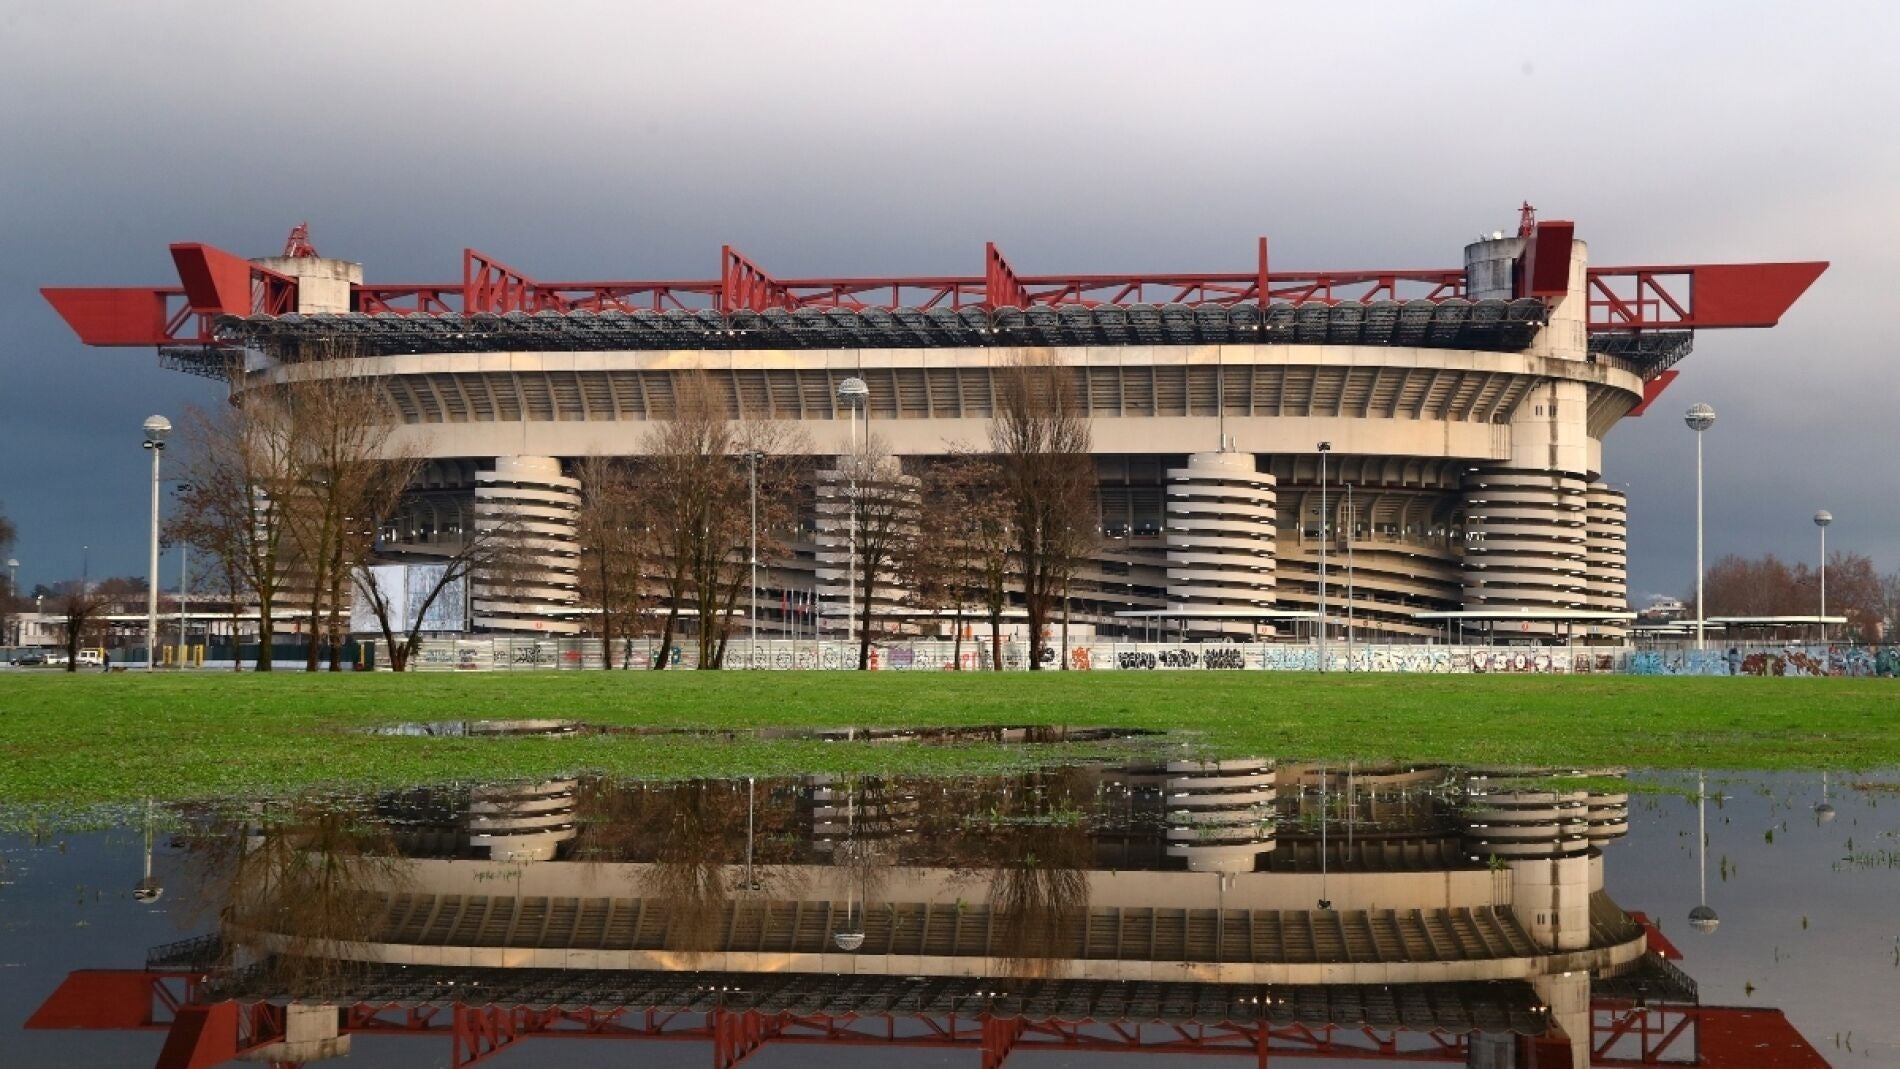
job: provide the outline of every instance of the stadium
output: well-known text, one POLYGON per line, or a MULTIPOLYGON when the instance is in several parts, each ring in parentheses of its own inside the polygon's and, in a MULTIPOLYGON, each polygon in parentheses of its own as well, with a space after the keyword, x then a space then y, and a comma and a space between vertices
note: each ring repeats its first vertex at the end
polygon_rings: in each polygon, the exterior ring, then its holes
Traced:
MULTIPOLYGON (((1434 641, 1467 627, 1521 641, 1622 641, 1627 623, 1625 501, 1603 443, 1620 420, 1648 412, 1703 329, 1772 327, 1828 265, 1823 262, 1594 267, 1573 222, 1537 218, 1526 204, 1516 227, 1472 240, 1451 268, 1293 271, 1272 263, 1263 237, 1242 269, 1223 273, 1031 274, 988 245, 978 274, 894 278, 796 278, 774 273, 727 246, 716 277, 701 280, 548 282, 467 249, 458 281, 421 284, 366 283, 362 264, 318 255, 299 226, 281 255, 249 260, 200 243, 171 245, 178 283, 140 288, 47 288, 43 294, 87 346, 156 348, 166 366, 227 380, 235 396, 302 380, 375 379, 399 418, 387 440, 422 447, 432 461, 384 548, 428 556, 502 511, 533 516, 539 549, 535 581, 472 591, 468 625, 477 632, 570 635, 586 629, 576 581, 576 462, 587 456, 638 456, 654 424, 670 419, 679 375, 709 372, 732 418, 795 423, 819 459, 846 452, 861 417, 906 464, 988 444, 998 371, 1029 356, 1063 369, 1088 415, 1098 478, 1098 546, 1069 589, 1074 626, 1102 635, 1311 637, 1322 604, 1329 631, 1381 642, 1434 641), (335 360, 285 360, 316 339, 346 340, 335 360)), ((843 607, 844 526, 824 519, 824 471, 809 485, 790 554, 761 571, 758 624, 764 637, 794 634, 806 603, 843 607)), ((906 626, 926 634, 940 624, 914 617, 906 626)))

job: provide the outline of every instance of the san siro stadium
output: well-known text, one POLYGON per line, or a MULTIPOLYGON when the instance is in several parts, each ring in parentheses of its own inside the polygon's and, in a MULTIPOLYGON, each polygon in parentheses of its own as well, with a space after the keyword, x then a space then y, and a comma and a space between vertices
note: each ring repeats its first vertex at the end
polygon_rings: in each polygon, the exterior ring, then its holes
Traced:
MULTIPOLYGON (((991 244, 978 274, 893 278, 789 278, 724 247, 716 278, 682 281, 544 281, 469 249, 457 281, 423 284, 365 283, 362 264, 318 255, 300 226, 281 255, 249 260, 197 242, 171 245, 177 284, 134 288, 46 288, 44 295, 87 346, 154 348, 167 366, 224 380, 238 357, 237 396, 292 380, 375 379, 400 417, 388 440, 419 444, 431 459, 388 548, 427 556, 504 511, 532 516, 541 560, 532 581, 472 591, 468 625, 475 631, 568 635, 586 629, 576 589, 576 460, 590 455, 637 456, 653 422, 671 418, 679 375, 709 371, 733 418, 795 422, 823 456, 846 452, 854 413, 839 387, 853 377, 865 384, 861 417, 907 463, 988 442, 999 370, 1028 356, 1064 368, 1087 409, 1099 482, 1099 546, 1071 586, 1072 624, 1100 635, 1311 636, 1323 593, 1329 629, 1380 642, 1433 641, 1473 627, 1497 639, 1621 642, 1626 628, 1626 506, 1603 442, 1620 420, 1648 412, 1703 329, 1771 327, 1828 266, 1822 262, 1593 267, 1572 222, 1536 218, 1527 204, 1517 227, 1466 243, 1459 266, 1418 270, 1292 271, 1271 263, 1264 238, 1244 270, 1221 273, 1026 274, 991 244), (344 339, 335 359, 281 360, 320 339, 344 339)), ((823 470, 807 497, 791 555, 761 572, 760 635, 794 634, 811 604, 843 606, 845 527, 825 519, 823 470)), ((913 616, 905 626, 927 633, 941 623, 913 616)))

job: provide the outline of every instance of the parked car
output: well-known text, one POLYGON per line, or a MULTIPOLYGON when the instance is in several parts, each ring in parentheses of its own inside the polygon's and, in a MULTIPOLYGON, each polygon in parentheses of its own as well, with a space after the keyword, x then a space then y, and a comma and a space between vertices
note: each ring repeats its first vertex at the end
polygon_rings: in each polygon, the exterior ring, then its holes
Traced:
POLYGON ((17 656, 12 662, 15 666, 39 666, 47 664, 47 660, 44 654, 37 652, 26 652, 17 656))

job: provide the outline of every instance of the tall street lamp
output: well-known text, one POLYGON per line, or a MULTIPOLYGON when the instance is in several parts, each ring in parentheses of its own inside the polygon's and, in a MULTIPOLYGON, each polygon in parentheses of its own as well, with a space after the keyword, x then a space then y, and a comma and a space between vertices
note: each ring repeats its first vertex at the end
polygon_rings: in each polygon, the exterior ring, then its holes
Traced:
POLYGON ((1820 634, 1823 645, 1827 642, 1826 622, 1825 618, 1827 613, 1826 588, 1827 555, 1826 544, 1826 530, 1833 518, 1830 512, 1821 509, 1814 514, 1813 521, 1820 531, 1820 565, 1819 576, 1820 606, 1820 634))
POLYGON ((842 381, 837 388, 838 399, 850 410, 850 453, 847 459, 846 473, 848 478, 847 499, 849 522, 847 610, 846 642, 855 641, 856 616, 855 611, 858 510, 857 464, 858 460, 858 410, 867 402, 869 391, 868 384, 862 378, 851 376, 842 381))
POLYGON ((1319 536, 1318 638, 1317 643, 1318 671, 1326 672, 1327 602, 1327 495, 1326 456, 1332 449, 1330 441, 1321 441, 1316 445, 1319 457, 1320 509, 1319 536))
POLYGON ((1704 594, 1704 520, 1703 487, 1703 433, 1715 424, 1715 413, 1712 407, 1703 402, 1692 406, 1685 414, 1685 424, 1696 433, 1696 647, 1698 651, 1705 650, 1705 623, 1707 615, 1704 594))
MULTIPOLYGON (((9 585, 7 589, 7 596, 10 603, 19 599, 18 574, 20 563, 17 558, 10 558, 5 562, 9 572, 9 585)), ((19 639, 21 628, 17 618, 15 618, 11 645, 19 645, 19 639)))
POLYGON ((143 423, 144 440, 143 447, 152 453, 152 468, 148 584, 147 657, 146 671, 155 671, 156 659, 159 571, 160 469, 160 458, 173 425, 163 415, 151 415, 143 423))

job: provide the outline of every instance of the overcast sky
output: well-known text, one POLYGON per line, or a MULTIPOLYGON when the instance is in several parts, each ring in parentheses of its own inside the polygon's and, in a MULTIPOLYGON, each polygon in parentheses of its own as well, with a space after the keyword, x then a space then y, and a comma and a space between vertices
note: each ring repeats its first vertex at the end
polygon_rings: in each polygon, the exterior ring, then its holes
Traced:
POLYGON ((151 350, 86 350, 37 294, 38 286, 163 284, 175 280, 166 244, 202 240, 248 256, 278 253, 290 225, 307 218, 321 253, 361 261, 371 281, 458 279, 460 248, 476 246, 543 278, 712 277, 724 241, 781 275, 980 272, 981 244, 996 239, 1022 271, 1247 270, 1257 235, 1271 236, 1276 268, 1453 266, 1474 234, 1512 226, 1520 199, 1575 222, 1596 264, 1828 259, 1834 266, 1774 331, 1707 331, 1652 415, 1622 423, 1606 439, 1606 479, 1630 491, 1632 595, 1685 589, 1693 574, 1693 441, 1678 415, 1696 400, 1720 413, 1708 440, 1709 551, 1814 556, 1813 510, 1832 509, 1831 543, 1900 568, 1900 389, 1893 340, 1900 269, 1899 4, 1390 5, 836 4, 320 4, 109 4, 0 4, 0 505, 18 525, 22 585, 77 575, 87 545, 92 576, 144 572, 147 458, 138 445, 143 417, 219 400, 214 383, 160 369, 151 350))

